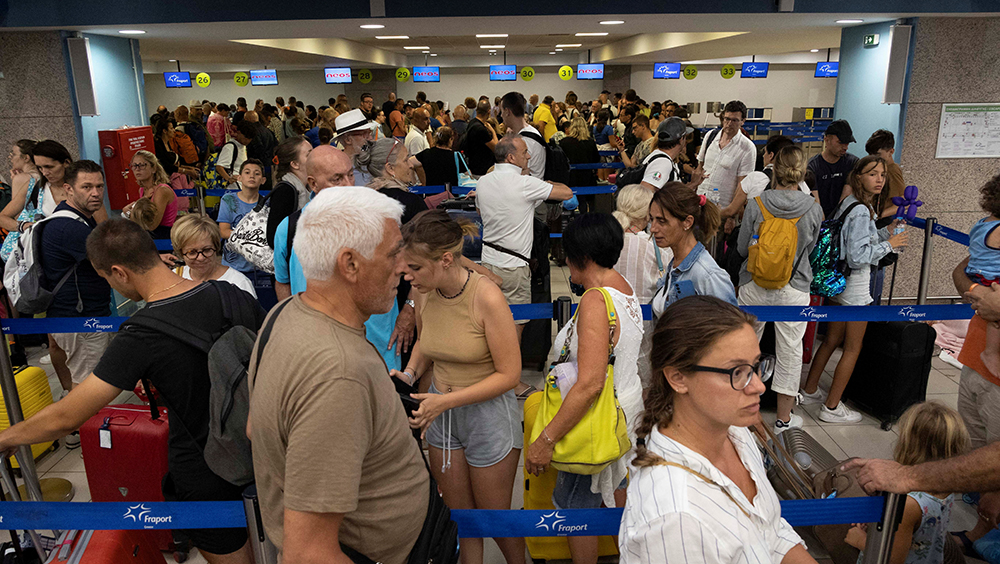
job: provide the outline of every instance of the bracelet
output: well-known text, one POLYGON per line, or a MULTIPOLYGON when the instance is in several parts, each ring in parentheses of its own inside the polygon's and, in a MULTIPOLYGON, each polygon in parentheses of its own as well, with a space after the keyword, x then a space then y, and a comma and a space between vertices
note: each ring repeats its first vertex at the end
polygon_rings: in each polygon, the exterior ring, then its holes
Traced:
POLYGON ((970 294, 976 287, 980 285, 978 283, 973 283, 970 287, 968 291, 970 294))
POLYGON ((555 442, 548 436, 547 431, 547 430, 543 428, 542 433, 542 435, 546 441, 549 445, 553 445, 555 442))
POLYGON ((415 374, 408 368, 405 368, 402 373, 407 375, 409 378, 409 385, 412 387, 416 378, 415 374))

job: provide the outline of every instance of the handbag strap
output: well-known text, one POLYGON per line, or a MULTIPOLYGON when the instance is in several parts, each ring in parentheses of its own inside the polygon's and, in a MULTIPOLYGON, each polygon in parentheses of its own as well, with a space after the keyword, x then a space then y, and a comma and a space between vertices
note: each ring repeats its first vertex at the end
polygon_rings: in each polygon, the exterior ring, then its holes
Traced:
MULTIPOLYGON (((612 299, 608 291, 602 287, 596 287, 585 291, 584 296, 589 292, 595 290, 600 292, 604 298, 607 311, 607 315, 610 328, 609 331, 609 364, 614 364, 614 341, 613 336, 615 328, 617 324, 617 313, 612 299)), ((576 319, 580 309, 579 305, 569 323, 569 328, 556 364, 565 363, 569 356, 570 345, 574 332, 576 319)))
POLYGON ((710 484, 720 489, 740 510, 749 520, 751 516, 728 490, 710 478, 684 465, 663 460, 659 460, 654 463, 654 465, 661 466, 666 466, 679 468, 688 472, 705 482, 710 484))

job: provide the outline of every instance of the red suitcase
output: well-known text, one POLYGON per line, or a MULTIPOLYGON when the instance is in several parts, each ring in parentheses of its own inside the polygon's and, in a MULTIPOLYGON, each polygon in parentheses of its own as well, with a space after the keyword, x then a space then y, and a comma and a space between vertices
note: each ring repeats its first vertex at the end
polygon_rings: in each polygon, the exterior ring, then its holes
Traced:
MULTIPOLYGON (((80 428, 81 447, 92 501, 119 502, 164 501, 161 485, 168 468, 168 421, 166 408, 159 408, 159 418, 153 420, 150 406, 115 405, 103 408, 80 428), (110 433, 110 448, 101 447, 101 429, 106 426, 110 433)), ((166 530, 141 531, 139 536, 148 536, 155 546, 164 551, 175 550, 171 532, 166 530)))
POLYGON ((57 552, 52 560, 53 564, 64 564, 72 561, 81 564, 166 564, 166 560, 147 534, 138 530, 123 530, 119 531, 79 531, 71 544, 72 548, 62 553, 66 558, 59 558, 60 554, 57 552))

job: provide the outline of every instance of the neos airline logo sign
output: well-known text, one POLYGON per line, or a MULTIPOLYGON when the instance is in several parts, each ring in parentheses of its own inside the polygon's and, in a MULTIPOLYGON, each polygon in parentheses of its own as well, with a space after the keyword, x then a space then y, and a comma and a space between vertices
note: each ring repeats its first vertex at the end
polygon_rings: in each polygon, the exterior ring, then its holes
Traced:
POLYGON ((602 64, 579 64, 577 70, 578 79, 598 79, 603 78, 604 68, 602 64))
POLYGON ((327 68, 324 70, 325 82, 328 83, 349 83, 352 81, 351 68, 327 68))
POLYGON ((491 65, 490 70, 490 80, 497 81, 512 81, 516 80, 517 74, 516 65, 491 65))
POLYGON ((413 67, 413 77, 415 82, 436 82, 440 80, 440 72, 439 67, 413 67))

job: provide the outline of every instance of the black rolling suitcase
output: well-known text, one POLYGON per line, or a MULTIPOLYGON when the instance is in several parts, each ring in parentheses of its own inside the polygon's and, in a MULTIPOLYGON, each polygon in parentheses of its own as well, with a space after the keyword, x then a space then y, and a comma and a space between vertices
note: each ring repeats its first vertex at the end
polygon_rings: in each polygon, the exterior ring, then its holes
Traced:
MULTIPOLYGON (((880 419, 884 430, 888 430, 909 406, 925 401, 936 332, 933 327, 925 323, 912 321, 868 322, 862 349, 849 382, 843 396, 864 411, 880 419)), ((892 289, 891 282, 888 301, 891 305, 892 289)), ((895 265, 892 283, 895 277, 895 265)))
MULTIPOLYGON (((552 303, 549 254, 550 248, 550 231, 548 226, 536 218, 534 222, 534 241, 530 258, 538 262, 531 274, 531 303, 552 303)), ((536 319, 528 322, 525 326, 521 340, 522 368, 540 371, 544 370, 551 345, 552 333, 552 319, 536 319)))

